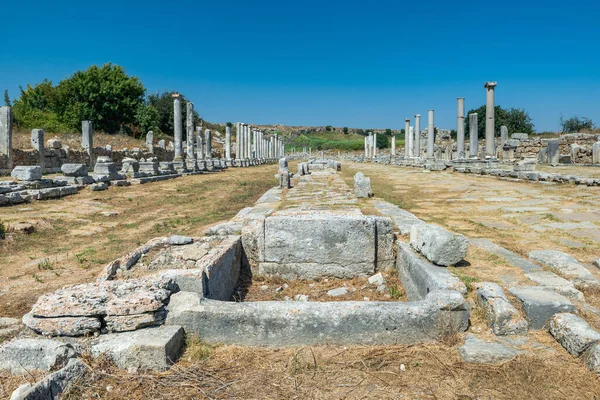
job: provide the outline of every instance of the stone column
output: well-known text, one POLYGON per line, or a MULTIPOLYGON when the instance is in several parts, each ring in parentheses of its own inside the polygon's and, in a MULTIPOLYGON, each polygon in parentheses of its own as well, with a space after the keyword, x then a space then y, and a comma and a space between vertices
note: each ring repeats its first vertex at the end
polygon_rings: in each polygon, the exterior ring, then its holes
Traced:
POLYGON ((7 159, 6 168, 11 170, 13 167, 12 136, 12 132, 13 118, 11 107, 5 106, 0 107, 0 155, 4 155, 7 159))
POLYGON ((470 113, 469 116, 469 125, 470 131, 469 129, 470 151, 470 158, 478 158, 478 113, 470 113))
POLYGON ((251 154, 251 142, 250 129, 250 125, 246 125, 245 147, 245 157, 249 159, 252 155, 251 154))
POLYGON ((241 123, 237 122, 239 123, 236 123, 236 136, 235 149, 236 159, 240 159, 240 147, 241 127, 241 123))
POLYGON ((183 159, 182 138, 182 121, 181 98, 178 93, 173 93, 174 103, 174 138, 175 144, 174 157, 174 161, 180 161, 183 159))
POLYGON ((394 156, 396 155, 396 139, 395 135, 392 136, 391 145, 391 155, 394 156))
POLYGON ((44 168, 45 161, 44 138, 44 131, 41 129, 33 129, 31 133, 31 144, 34 150, 38 151, 39 157, 39 164, 42 169, 44 168))
POLYGON ((94 167, 93 144, 93 134, 94 132, 93 127, 93 123, 90 121, 82 121, 82 149, 88 154, 90 163, 90 167, 94 167))
POLYGON ((212 134, 211 130, 207 129, 205 131, 205 157, 208 161, 212 159, 212 144, 211 142, 212 134))
POLYGON ((225 156, 226 160, 231 160, 231 127, 226 125, 225 149, 225 156))
POLYGON ((485 140, 485 157, 496 157, 495 148, 495 138, 494 140, 495 132, 495 117, 494 94, 495 88, 497 84, 496 82, 486 82, 484 86, 486 90, 486 114, 485 127, 486 133, 485 140))
POLYGON ((434 110, 428 110, 428 125, 427 148, 427 159, 432 160, 434 159, 434 143, 435 139, 434 116, 434 110))
POLYGON ((153 131, 148 131, 146 135, 145 144, 147 148, 150 153, 153 153, 154 146, 153 145, 154 139, 154 135, 153 131))
POLYGON ((458 98, 457 101, 457 159, 465 159, 465 143, 464 120, 464 98, 458 98))
POLYGON ((410 153, 409 149, 411 144, 410 125, 410 120, 409 118, 405 118, 405 140, 404 153, 404 157, 405 159, 409 158, 411 154, 410 153))
POLYGON ((368 158, 368 138, 366 135, 364 138, 364 157, 367 158, 368 158))
POLYGON ((420 114, 415 114, 414 116, 415 120, 415 124, 414 145, 414 149, 413 153, 416 158, 420 157, 421 149, 421 142, 420 121, 420 114))
POLYGON ((552 166, 557 166, 559 163, 560 152, 559 149, 559 143, 558 139, 552 139, 548 141, 547 150, 548 164, 552 166))
POLYGON ((199 160, 203 160, 205 159, 204 154, 204 150, 202 134, 202 129, 201 127, 197 127, 196 132, 196 147, 197 159, 199 160))
POLYGON ((508 129, 506 126, 502 125, 501 128, 500 137, 501 151, 503 148, 505 143, 507 142, 508 138, 508 129))
POLYGON ((194 108, 193 103, 192 104, 189 100, 186 104, 186 136, 187 148, 186 157, 189 161, 193 161, 195 159, 194 144, 194 135, 193 112, 194 108))

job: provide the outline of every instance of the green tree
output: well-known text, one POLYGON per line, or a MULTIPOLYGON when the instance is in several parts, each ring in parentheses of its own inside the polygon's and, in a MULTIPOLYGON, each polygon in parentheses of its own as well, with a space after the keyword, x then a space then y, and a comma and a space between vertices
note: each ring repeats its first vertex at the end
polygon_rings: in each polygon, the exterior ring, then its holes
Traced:
MULTIPOLYGON (((172 94, 176 92, 170 91, 165 91, 149 95, 147 101, 151 105, 157 110, 158 115, 157 124, 160 131, 169 135, 174 135, 174 111, 172 94)), ((180 94, 182 107, 182 118, 184 122, 186 120, 187 106, 186 108, 187 101, 184 95, 180 94)), ((194 115, 193 120, 195 125, 198 125, 200 119, 196 110, 194 110, 194 115)))
MULTIPOLYGON (((528 112, 523 109, 516 108, 504 109, 501 106, 497 105, 494 110, 495 118, 495 132, 499 134, 501 125, 507 126, 509 133, 516 133, 516 132, 532 134, 534 131, 534 125, 528 112)), ((482 105, 481 107, 468 111, 465 121, 465 131, 467 136, 470 128, 468 115, 472 113, 478 113, 478 135, 481 139, 485 137, 486 106, 482 105)))
POLYGON ((344 134, 348 134, 349 130, 348 127, 343 127, 343 132, 344 134))
POLYGON ((392 136, 392 129, 388 128, 385 130, 385 134, 388 136, 392 136))
POLYGON ((376 144, 377 148, 381 149, 389 147, 389 136, 381 134, 378 134, 376 140, 376 144))
POLYGON ((579 132, 583 130, 590 130, 594 129, 594 124, 592 120, 586 117, 582 117, 574 116, 565 120, 561 114, 559 121, 563 133, 571 133, 575 132, 575 133, 579 132))
POLYGON ((136 124, 139 128, 142 134, 146 133, 151 130, 158 130, 158 111, 151 105, 146 102, 141 102, 138 106, 136 110, 135 119, 136 124))
POLYGON ((108 63, 100 67, 94 65, 83 71, 77 71, 71 76, 61 81, 56 88, 57 94, 56 110, 61 119, 72 129, 81 129, 81 120, 93 120, 96 129, 111 133, 118 132, 124 125, 134 123, 136 119, 136 114, 145 94, 145 88, 137 77, 130 77, 125 72, 125 68, 108 63))
POLYGON ((333 130, 333 127, 331 125, 327 125, 325 128, 326 132, 327 130, 328 132, 333 130))
POLYGON ((12 107, 11 106, 11 101, 9 95, 8 90, 5 90, 4 93, 4 106, 12 107))
POLYGON ((62 121, 59 114, 56 111, 58 100, 56 90, 51 81, 47 80, 32 86, 28 83, 26 88, 20 87, 20 95, 13 103, 13 109, 15 124, 20 128, 38 128, 43 129, 48 132, 64 132, 69 129, 62 121))

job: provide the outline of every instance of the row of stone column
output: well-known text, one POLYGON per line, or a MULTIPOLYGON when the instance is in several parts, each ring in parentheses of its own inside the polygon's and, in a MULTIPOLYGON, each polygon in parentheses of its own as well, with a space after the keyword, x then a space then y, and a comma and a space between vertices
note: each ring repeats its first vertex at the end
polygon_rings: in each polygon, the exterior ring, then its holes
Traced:
POLYGON ((369 133, 368 136, 365 136, 364 143, 365 153, 365 157, 367 158, 371 158, 376 157, 378 153, 377 142, 377 134, 375 133, 369 133))
POLYGON ((285 151, 283 139, 277 135, 272 135, 266 138, 264 130, 252 128, 249 124, 238 122, 236 125, 236 142, 235 146, 236 158, 241 159, 260 159, 279 158, 284 157, 285 151))

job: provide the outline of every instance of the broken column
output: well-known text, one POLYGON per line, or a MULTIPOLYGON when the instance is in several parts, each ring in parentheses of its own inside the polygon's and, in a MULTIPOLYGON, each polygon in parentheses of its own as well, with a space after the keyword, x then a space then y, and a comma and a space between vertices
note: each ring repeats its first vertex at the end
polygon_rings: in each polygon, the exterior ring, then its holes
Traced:
POLYGON ((211 130, 207 129, 205 131, 205 156, 206 160, 208 160, 212 159, 212 146, 211 142, 212 134, 211 130))
POLYGON ((420 122, 420 114, 416 114, 414 115, 415 121, 415 132, 414 145, 414 149, 413 153, 416 158, 420 157, 421 149, 421 143, 420 122))
POLYGON ((434 159, 434 139, 435 141, 434 134, 435 136, 434 127, 434 110, 428 110, 428 125, 427 148, 427 159, 432 160, 434 159))
POLYGON ((174 139, 175 143, 174 156, 174 161, 180 161, 183 159, 182 140, 182 121, 181 98, 178 93, 172 94, 174 101, 174 139))
POLYGON ((478 113, 470 113, 469 116, 469 126, 470 154, 470 158, 478 158, 478 113))
POLYGON ((559 149, 559 141, 556 139, 552 139, 548 141, 547 150, 548 164, 552 166, 557 166, 559 163, 560 154, 559 149))
POLYGON ((394 156, 396 155, 396 139, 395 135, 393 135, 391 141, 391 155, 394 156))
POLYGON ((93 123, 90 121, 82 121, 82 149, 88 154, 89 158, 89 165, 93 167, 94 166, 93 147, 93 123))
POLYGON ((458 98, 457 101, 457 153, 458 159, 465 159, 465 143, 464 120, 464 98, 458 98))
POLYGON ((153 146, 154 136, 153 131, 148 131, 148 134, 147 132, 146 137, 145 144, 149 152, 153 153, 153 146))
POLYGON ((45 159, 44 140, 44 131, 41 129, 33 129, 31 133, 31 144, 34 150, 38 151, 39 157, 39 164, 42 169, 44 168, 45 159))
POLYGON ((7 159, 5 167, 8 169, 13 169, 12 138, 12 131, 13 119, 11 107, 4 106, 0 108, 0 155, 4 155, 7 159))
POLYGON ((225 146, 225 156, 226 160, 231 160, 231 127, 227 125, 226 129, 225 146))
POLYGON ((501 130, 500 135, 500 142, 501 148, 503 148, 505 143, 508 141, 508 129, 507 127, 503 125, 500 129, 501 130))
POLYGON ((410 119, 406 117, 405 122, 405 140, 404 153, 404 157, 405 159, 410 157, 410 152, 409 150, 411 142, 410 137, 410 119))
POLYGON ((496 82, 486 82, 484 86, 486 90, 486 114, 485 127, 486 131, 485 154, 486 157, 495 157, 495 141, 494 137, 495 123, 494 95, 494 90, 497 84, 496 82))
POLYGON ((194 135, 193 112, 194 108, 192 103, 188 101, 186 104, 186 139, 187 145, 186 160, 187 168, 193 171, 197 170, 196 155, 194 149, 194 145, 195 139, 194 135))

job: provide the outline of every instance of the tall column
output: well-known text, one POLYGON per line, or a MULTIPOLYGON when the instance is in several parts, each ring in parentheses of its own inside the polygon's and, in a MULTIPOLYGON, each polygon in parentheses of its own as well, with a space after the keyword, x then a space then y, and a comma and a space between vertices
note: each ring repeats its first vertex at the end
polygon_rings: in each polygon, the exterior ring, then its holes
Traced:
POLYGON ((196 149, 197 159, 199 160, 203 160, 205 159, 204 155, 204 151, 203 140, 202 135, 203 135, 201 126, 200 126, 196 128, 196 149))
POLYGON ((416 114, 414 115, 415 121, 414 143, 414 148, 413 153, 416 158, 420 157, 421 149, 421 141, 420 120, 420 114, 416 114))
POLYGON ((434 137, 435 133, 434 129, 434 110, 428 110, 428 133, 427 140, 428 138, 427 145, 427 159, 433 160, 434 156, 434 142, 435 138, 434 137))
POLYGON ((486 113, 485 128, 486 132, 485 139, 486 139, 485 146, 485 157, 495 157, 495 138, 494 140, 495 132, 495 113, 494 96, 495 88, 498 82, 486 82, 484 86, 486 90, 486 113))
POLYGON ((236 159, 240 159, 240 148, 241 128, 241 123, 237 122, 239 123, 236 123, 236 136, 235 149, 236 159))
POLYGON ((9 169, 13 168, 12 134, 13 118, 11 107, 5 106, 0 107, 0 155, 4 155, 7 159, 7 163, 6 167, 9 169))
POLYGON ((397 136, 393 135, 391 141, 391 155, 394 156, 396 155, 396 137, 397 136))
POLYGON ((183 157, 182 142, 182 120, 181 99, 178 93, 173 93, 174 103, 174 138, 175 144, 174 157, 174 161, 181 161, 183 157))
POLYGON ((470 113, 469 116, 469 125, 470 155, 471 158, 478 158, 478 113, 470 113))
POLYGON ((410 157, 410 153, 409 149, 411 144, 410 125, 410 120, 409 118, 405 118, 405 140, 404 153, 404 157, 405 159, 409 157, 410 157))
POLYGON ((464 98, 457 98, 457 155, 458 159, 465 159, 465 143, 464 120, 464 98))
POLYGON ((194 108, 193 104, 189 100, 186 104, 186 135, 187 149, 186 156, 190 161, 195 159, 194 144, 194 135, 193 114, 194 108))
POLYGON ((251 140, 250 125, 247 125, 246 128, 246 139, 245 137, 246 143, 245 141, 246 147, 246 158, 250 158, 252 157, 251 150, 251 140))
POLYGON ((226 127, 225 147, 225 159, 227 160, 231 160, 231 128, 228 124, 226 127))
POLYGON ((367 158, 368 158, 368 138, 366 135, 364 138, 364 157, 367 158))
POLYGON ((211 142, 212 134, 211 130, 207 129, 205 131, 205 156, 207 160, 213 159, 212 158, 212 146, 211 142))
POLYGON ((89 157, 90 167, 94 167, 93 144, 93 134, 94 132, 93 127, 93 123, 90 121, 82 121, 82 149, 87 153, 89 157))

